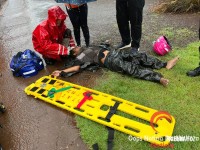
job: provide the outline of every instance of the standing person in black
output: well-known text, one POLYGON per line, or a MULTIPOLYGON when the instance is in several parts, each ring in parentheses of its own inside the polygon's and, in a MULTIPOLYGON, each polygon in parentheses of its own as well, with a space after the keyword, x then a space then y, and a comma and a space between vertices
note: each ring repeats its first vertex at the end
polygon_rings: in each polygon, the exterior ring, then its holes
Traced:
POLYGON ((122 40, 121 45, 120 43, 117 47, 117 49, 121 49, 132 46, 131 47, 133 52, 139 50, 141 37, 142 31, 143 10, 143 8, 145 4, 145 0, 116 0, 116 14, 117 22, 119 30, 122 40), (129 29, 129 20, 130 22, 131 27, 129 29))
POLYGON ((77 45, 77 46, 81 46, 81 41, 80 30, 81 28, 85 39, 86 48, 87 47, 89 47, 90 42, 90 38, 88 24, 87 25, 88 8, 87 3, 81 5, 67 4, 66 2, 65 7, 66 5, 66 9, 70 19, 73 26, 74 34, 77 45))
MULTIPOLYGON (((186 73, 187 74, 187 76, 190 76, 190 77, 196 77, 196 76, 200 76, 200 62, 199 62, 199 66, 193 70, 191 70, 186 73)), ((199 22, 199 40, 200 40, 200 22, 199 22)), ((199 59, 200 59, 200 46, 199 46, 199 59)), ((199 20, 200 21, 200 20, 199 20)))

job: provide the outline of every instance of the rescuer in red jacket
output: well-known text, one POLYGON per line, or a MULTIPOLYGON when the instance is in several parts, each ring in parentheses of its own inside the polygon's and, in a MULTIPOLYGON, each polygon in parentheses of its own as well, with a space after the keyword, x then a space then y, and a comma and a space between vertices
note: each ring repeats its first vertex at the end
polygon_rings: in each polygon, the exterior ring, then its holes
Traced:
POLYGON ((65 26, 64 22, 67 16, 63 10, 58 6, 54 6, 48 9, 48 19, 45 20, 36 27, 32 34, 32 40, 34 48, 34 49, 42 55, 46 63, 50 65, 54 64, 56 60, 62 60, 60 59, 69 55, 70 50, 74 48, 75 44, 73 38, 69 29, 65 26), (68 39, 68 42, 63 43, 64 39, 68 39))

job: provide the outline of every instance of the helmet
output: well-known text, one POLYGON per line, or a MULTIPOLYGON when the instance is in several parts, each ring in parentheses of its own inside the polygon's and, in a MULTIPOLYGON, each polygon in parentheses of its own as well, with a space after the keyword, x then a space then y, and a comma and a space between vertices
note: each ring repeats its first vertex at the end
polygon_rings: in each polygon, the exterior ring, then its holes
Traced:
POLYGON ((154 41, 153 45, 153 49, 155 53, 162 56, 166 54, 171 50, 171 46, 168 41, 168 39, 164 36, 159 37, 156 41, 154 41))

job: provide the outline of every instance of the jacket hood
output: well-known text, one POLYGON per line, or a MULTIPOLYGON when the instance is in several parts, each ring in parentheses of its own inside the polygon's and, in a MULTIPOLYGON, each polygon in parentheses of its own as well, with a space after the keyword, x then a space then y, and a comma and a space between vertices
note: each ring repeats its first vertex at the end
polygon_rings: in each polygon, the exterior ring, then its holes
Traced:
POLYGON ((65 20, 67 16, 63 10, 58 6, 54 6, 48 9, 48 19, 49 23, 53 26, 56 26, 56 21, 57 19, 61 19, 64 24, 64 20, 65 20))

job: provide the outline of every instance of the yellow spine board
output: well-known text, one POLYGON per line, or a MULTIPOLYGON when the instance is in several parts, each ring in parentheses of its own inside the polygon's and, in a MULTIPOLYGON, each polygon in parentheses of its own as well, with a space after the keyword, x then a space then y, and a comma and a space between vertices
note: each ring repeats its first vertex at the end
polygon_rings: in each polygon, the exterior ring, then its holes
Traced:
POLYGON ((161 119, 156 123, 157 127, 154 128, 159 132, 156 132, 150 125, 150 120, 153 114, 158 111, 126 100, 94 90, 74 84, 54 78, 52 78, 49 76, 44 76, 38 80, 27 87, 25 89, 26 94, 34 96, 34 97, 45 101, 63 109, 67 110, 76 114, 94 121, 104 125, 120 131, 133 136, 140 138, 153 144, 162 145, 164 146, 170 143, 169 139, 165 138, 165 141, 158 140, 164 137, 171 136, 173 132, 175 121, 173 115, 171 123, 165 119, 161 119), (113 115, 109 122, 105 119, 109 111, 109 108, 117 102, 121 103, 117 109, 117 113, 113 115), (92 93, 92 100, 86 100, 84 104, 78 110, 77 106, 84 97, 83 93, 88 91, 92 93), (72 86, 72 88, 61 92, 55 93, 53 99, 47 96, 49 91, 53 88, 57 90, 68 86, 72 86), (118 112, 125 113, 125 117, 118 114, 118 112))

